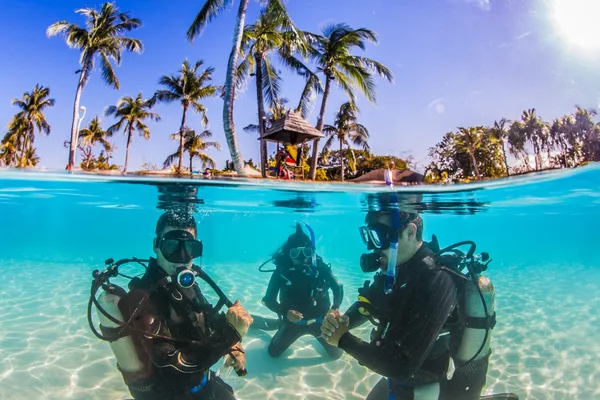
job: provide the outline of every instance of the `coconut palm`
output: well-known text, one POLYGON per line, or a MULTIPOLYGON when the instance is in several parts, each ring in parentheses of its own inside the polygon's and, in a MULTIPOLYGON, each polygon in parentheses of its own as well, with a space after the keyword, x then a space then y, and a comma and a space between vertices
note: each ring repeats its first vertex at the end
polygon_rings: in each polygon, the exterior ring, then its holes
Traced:
POLYGON ((546 141, 547 130, 547 126, 537 114, 535 108, 532 108, 522 112, 521 123, 519 126, 526 140, 532 143, 534 154, 535 169, 538 170, 541 166, 541 161, 540 154, 546 141))
MULTIPOLYGON (((246 80, 249 74, 255 76, 259 121, 266 121, 264 101, 265 99, 271 108, 280 97, 280 87, 281 79, 272 59, 272 54, 276 52, 284 65, 307 79, 307 88, 303 91, 298 108, 305 113, 309 107, 308 103, 314 97, 314 93, 323 92, 318 78, 304 63, 293 56, 294 50, 300 50, 301 54, 306 55, 306 43, 303 32, 297 30, 283 6, 278 2, 269 2, 263 10, 255 23, 244 28, 240 55, 242 59, 237 71, 237 82, 240 87, 246 80)), ((262 175, 266 177, 267 145, 266 140, 260 140, 261 169, 262 175)), ((265 128, 264 123, 259 123, 259 138, 263 137, 265 128)))
POLYGON ((0 164, 9 167, 16 166, 17 164, 18 157, 19 137, 18 132, 12 131, 8 131, 5 135, 3 139, 0 143, 0 164))
MULTIPOLYGON (((243 158, 238 145, 233 116, 236 87, 236 82, 238 61, 241 45, 243 30, 249 0, 240 0, 233 37, 233 45, 228 64, 226 75, 226 80, 224 90, 223 125, 233 164, 238 175, 245 175, 243 162, 243 158)), ((187 32, 187 36, 190 41, 199 36, 207 24, 226 8, 230 1, 220 0, 207 0, 195 18, 187 32)), ((279 0, 269 0, 272 1, 281 1, 279 0)))
POLYGON ((507 127, 508 121, 506 118, 503 118, 499 121, 495 121, 494 126, 489 129, 489 132, 494 141, 500 144, 502 148, 503 156, 503 160, 506 172, 507 178, 510 174, 507 159, 505 143, 508 137, 508 131, 507 127))
POLYGON ((159 84, 167 88, 163 90, 158 90, 155 95, 155 99, 161 102, 170 103, 176 101, 180 102, 183 110, 182 119, 178 136, 180 140, 179 148, 181 153, 179 155, 179 171, 182 171, 183 165, 183 154, 184 148, 183 144, 184 136, 182 133, 186 125, 186 118, 187 112, 190 108, 196 112, 202 114, 202 121, 204 125, 208 124, 208 120, 205 106, 200 103, 201 100, 215 96, 219 87, 207 84, 212 80, 214 68, 210 67, 200 71, 200 67, 204 64, 202 60, 198 61, 192 67, 186 58, 183 63, 178 75, 164 76, 160 78, 159 84))
POLYGON ((54 106, 55 100, 50 97, 50 89, 37 84, 31 93, 26 92, 21 99, 13 99, 12 103, 22 110, 15 116, 13 130, 18 125, 26 125, 20 128, 24 128, 21 153, 22 157, 26 156, 29 149, 33 144, 35 137, 35 128, 37 127, 38 131, 47 135, 50 133, 51 128, 46 119, 44 112, 46 108, 54 106))
POLYGON ((454 136, 455 148, 459 151, 464 152, 470 155, 474 170, 475 170, 476 176, 479 180, 480 174, 479 169, 475 154, 482 146, 483 142, 483 138, 484 128, 480 126, 474 127, 467 128, 459 127, 459 134, 454 136))
POLYGON ((121 62, 121 57, 124 50, 141 53, 143 46, 141 41, 123 35, 141 26, 141 21, 135 18, 131 18, 128 13, 120 13, 115 5, 107 2, 103 4, 100 10, 89 8, 80 9, 75 12, 82 15, 87 19, 84 27, 64 21, 60 21, 53 24, 47 29, 47 35, 51 37, 57 35, 63 36, 70 47, 79 49, 81 53, 79 63, 81 68, 75 72, 79 74, 79 79, 76 92, 71 131, 69 158, 67 169, 72 171, 75 161, 75 153, 78 142, 77 137, 77 128, 79 104, 82 91, 89 78, 94 66, 97 57, 100 62, 103 80, 110 86, 116 89, 120 89, 120 84, 111 61, 118 67, 121 62))
POLYGON ((106 116, 113 116, 119 120, 106 130, 112 134, 120 130, 124 127, 124 132, 127 136, 126 153, 125 162, 123 170, 123 174, 127 172, 130 146, 134 131, 136 131, 147 140, 150 138, 150 131, 147 125, 143 122, 148 119, 157 121, 161 120, 158 114, 149 111, 154 104, 153 99, 147 100, 143 99, 140 92, 135 99, 128 96, 121 98, 116 105, 109 106, 106 111, 106 116))
POLYGON ((582 144, 581 152, 585 161, 597 161, 600 157, 600 126, 592 120, 597 115, 597 111, 593 109, 587 110, 577 105, 576 106, 576 111, 574 115, 575 122, 573 128, 582 144))
MULTIPOLYGON (((199 158, 202 162, 202 169, 206 168, 207 164, 211 168, 215 168, 215 163, 213 159, 205 153, 209 149, 213 148, 221 151, 221 145, 217 142, 204 140, 212 137, 212 132, 208 130, 198 133, 194 130, 184 126, 183 133, 184 140, 180 142, 180 147, 183 142, 183 148, 178 148, 176 152, 168 156, 163 165, 166 168, 173 164, 174 161, 182 156, 184 151, 187 151, 189 156, 189 162, 190 174, 193 174, 193 158, 199 158)), ((171 140, 178 140, 181 138, 179 132, 171 135, 171 140)), ((178 172, 182 172, 181 166, 178 172)))
POLYGON ((88 127, 84 128, 79 131, 79 135, 80 145, 86 147, 88 154, 86 162, 86 169, 89 169, 89 164, 92 158, 92 147, 98 144, 102 145, 109 154, 112 150, 112 144, 107 139, 113 137, 113 132, 107 131, 101 128, 101 123, 98 116, 95 116, 89 123, 88 127))
MULTIPOLYGON (((345 24, 337 24, 325 27, 320 35, 305 33, 305 36, 310 43, 309 56, 317 65, 317 72, 323 73, 325 80, 325 86, 317 125, 317 129, 321 131, 323 127, 327 103, 331 88, 331 83, 334 82, 346 92, 351 102, 355 102, 354 85, 358 88, 369 101, 376 102, 374 77, 372 73, 376 73, 393 83, 393 74, 386 66, 369 58, 351 55, 352 50, 356 48, 365 49, 365 41, 377 43, 377 38, 374 32, 365 28, 353 29, 345 24)), ((315 139, 313 146, 312 159, 310 173, 310 178, 314 180, 316 176, 318 149, 319 139, 315 139)))
POLYGON ((351 165, 356 165, 356 158, 351 144, 361 146, 363 150, 371 151, 367 142, 369 135, 367 128, 357 122, 358 109, 354 103, 350 102, 346 102, 340 106, 335 118, 334 125, 324 125, 323 130, 324 134, 329 136, 323 148, 323 153, 328 154, 334 140, 338 140, 339 144, 341 169, 341 180, 344 181, 344 165, 343 146, 346 145, 351 158, 351 165))

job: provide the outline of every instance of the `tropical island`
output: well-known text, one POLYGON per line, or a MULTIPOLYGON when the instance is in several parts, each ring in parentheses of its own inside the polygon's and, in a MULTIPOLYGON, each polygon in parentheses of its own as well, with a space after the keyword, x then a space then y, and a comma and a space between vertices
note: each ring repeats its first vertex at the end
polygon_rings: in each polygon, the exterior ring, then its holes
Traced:
MULTIPOLYGON (((283 0, 263 1, 257 20, 246 22, 248 7, 259 7, 246 0, 239 0, 232 39, 233 43, 227 62, 225 83, 215 82, 213 75, 217 66, 209 66, 202 60, 182 60, 178 71, 158 77, 156 91, 150 96, 123 96, 96 115, 85 125, 81 125, 86 109, 79 104, 91 75, 97 73, 110 88, 120 89, 117 69, 124 53, 141 53, 145 44, 134 36, 142 21, 119 9, 115 3, 105 3, 101 7, 76 10, 83 25, 63 20, 46 27, 47 38, 61 37, 68 46, 79 51, 78 81, 74 100, 70 137, 63 142, 68 151, 67 170, 97 173, 131 173, 128 168, 130 151, 134 151, 133 136, 151 139, 148 121, 160 121, 161 117, 153 108, 161 102, 181 109, 181 124, 170 128, 176 146, 166 159, 147 163, 136 174, 171 174, 175 176, 207 176, 230 175, 318 181, 343 181, 357 179, 371 172, 386 169, 409 171, 415 168, 414 158, 372 153, 369 143, 372 133, 361 121, 357 100, 360 96, 375 104, 377 81, 394 82, 394 75, 388 66, 364 55, 367 45, 379 42, 375 31, 342 23, 329 24, 318 33, 307 32, 295 25, 283 0), (209 112, 202 101, 211 98, 222 98, 223 136, 231 158, 219 169, 210 154, 224 148, 208 127, 209 112), (256 86, 256 119, 240 129, 233 122, 240 88, 251 84, 256 86), (238 134, 255 134, 261 158, 257 161, 242 159, 238 134), (282 93, 282 68, 293 72, 305 82, 301 93, 282 93), (114 160, 112 137, 121 132, 127 137, 125 160, 114 160), (340 104, 332 104, 331 91, 342 91, 347 99, 340 104), (202 125, 194 127, 186 123, 191 113, 201 115, 202 125), (306 120, 316 104, 318 111, 317 124, 312 128, 306 120), (269 154, 267 141, 276 142, 276 150, 269 154), (100 117, 111 118, 111 123, 105 124, 100 117)), ((532 107, 509 119, 502 116, 485 126, 461 126, 440 135, 440 141, 429 149, 429 161, 419 179, 412 177, 410 183, 452 183, 503 177, 548 169, 569 168, 600 160, 600 125, 595 121, 597 110, 576 105, 571 112, 547 122, 532 107)), ((36 135, 51 135, 51 123, 45 114, 56 102, 49 86, 39 83, 11 101, 15 112, 0 143, 0 167, 35 168, 40 162, 35 145, 36 135)), ((222 0, 207 0, 183 32, 191 43, 198 38, 214 18, 227 18, 222 0)))

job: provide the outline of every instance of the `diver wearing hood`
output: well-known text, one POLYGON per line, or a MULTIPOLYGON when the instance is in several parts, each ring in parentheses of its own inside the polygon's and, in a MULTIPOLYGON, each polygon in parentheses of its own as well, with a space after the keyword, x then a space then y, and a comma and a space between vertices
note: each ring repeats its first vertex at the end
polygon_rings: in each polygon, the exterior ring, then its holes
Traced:
POLYGON ((314 233, 309 225, 304 224, 309 234, 304 232, 302 224, 296 223, 296 230, 272 258, 275 268, 269 282, 266 294, 262 300, 263 304, 280 317, 277 326, 278 330, 272 339, 268 349, 269 354, 273 357, 278 357, 303 335, 314 335, 332 358, 337 359, 343 354, 341 350, 326 343, 322 337, 320 329, 322 321, 327 312, 331 310, 338 310, 343 298, 343 286, 338 281, 328 265, 316 253, 314 233), (329 290, 333 292, 333 304, 330 299, 329 290))
MULTIPOLYGON (((437 240, 426 244, 422 239, 423 222, 419 215, 397 211, 370 211, 365 218, 366 226, 360 227, 360 234, 368 249, 376 251, 361 256, 361 269, 366 272, 382 271, 375 275, 372 285, 367 281, 359 291, 359 301, 351 306, 345 315, 329 313, 322 325, 322 334, 329 344, 339 347, 354 358, 362 365, 385 377, 373 388, 367 400, 433 399, 456 400, 478 399, 485 383, 489 356, 489 331, 495 323, 495 317, 471 318, 471 331, 485 332, 485 337, 465 347, 460 340, 466 329, 458 327, 462 317, 460 288, 468 286, 469 278, 439 262, 437 240), (365 342, 348 331, 368 320, 377 326, 371 333, 371 342, 365 342), (466 347, 469 351, 469 361, 462 363, 459 356, 466 347), (453 358, 457 360, 456 372, 453 358)), ((484 301, 484 309, 489 313, 484 301)), ((497 397, 511 399, 517 397, 497 397)))
POLYGON ((229 307, 226 315, 218 314, 206 299, 195 281, 192 263, 193 259, 202 256, 203 246, 196 238, 196 223, 192 214, 168 211, 158 219, 153 247, 157 258, 151 258, 145 274, 140 278, 133 278, 129 284, 129 292, 123 296, 118 306, 128 324, 133 328, 130 333, 139 361, 143 367, 132 373, 127 371, 122 364, 118 366, 133 397, 140 400, 169 399, 204 399, 209 400, 234 399, 233 389, 209 369, 221 358, 225 356, 225 363, 238 371, 245 369, 245 353, 240 343, 253 319, 237 301, 229 307), (166 281, 170 284, 160 284, 166 281))

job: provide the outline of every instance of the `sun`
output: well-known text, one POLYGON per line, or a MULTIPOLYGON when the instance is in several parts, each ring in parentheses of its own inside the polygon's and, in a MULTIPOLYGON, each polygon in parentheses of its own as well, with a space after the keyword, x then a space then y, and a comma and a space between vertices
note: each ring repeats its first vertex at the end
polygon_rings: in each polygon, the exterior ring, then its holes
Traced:
POLYGON ((554 7, 553 14, 555 21, 565 37, 571 44, 589 50, 600 50, 600 0, 554 0, 554 7))

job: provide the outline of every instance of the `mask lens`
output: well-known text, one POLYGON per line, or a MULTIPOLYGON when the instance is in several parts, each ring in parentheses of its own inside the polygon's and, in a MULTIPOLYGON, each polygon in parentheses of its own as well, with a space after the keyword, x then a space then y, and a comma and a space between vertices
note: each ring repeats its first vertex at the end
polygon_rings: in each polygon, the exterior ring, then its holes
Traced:
POLYGON ((360 235, 362 240, 365 245, 368 245, 370 240, 368 228, 365 226, 361 226, 359 229, 360 235))
POLYGON ((162 239, 161 242, 161 250, 163 254, 165 257, 177 251, 179 247, 179 240, 173 239, 162 239))
POLYGON ((308 258, 312 257, 313 251, 312 253, 312 248, 306 247, 297 247, 299 248, 294 248, 290 249, 290 258, 295 259, 299 257, 302 252, 303 256, 308 258))
POLYGON ((186 241, 184 242, 187 253, 193 258, 200 257, 203 255, 203 245, 201 241, 194 240, 192 241, 186 241))
POLYGON ((377 231, 373 229, 370 229, 369 232, 372 242, 375 248, 380 249, 382 246, 382 242, 379 235, 377 231))

